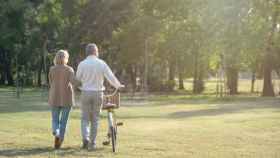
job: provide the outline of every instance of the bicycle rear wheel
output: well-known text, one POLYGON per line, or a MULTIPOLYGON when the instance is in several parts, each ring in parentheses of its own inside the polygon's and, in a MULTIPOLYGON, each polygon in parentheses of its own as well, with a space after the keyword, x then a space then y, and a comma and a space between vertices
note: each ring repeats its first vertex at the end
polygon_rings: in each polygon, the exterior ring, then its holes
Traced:
POLYGON ((117 142, 116 137, 116 132, 115 128, 111 126, 110 129, 111 134, 112 148, 113 152, 116 152, 116 147, 117 143, 116 140, 117 142))

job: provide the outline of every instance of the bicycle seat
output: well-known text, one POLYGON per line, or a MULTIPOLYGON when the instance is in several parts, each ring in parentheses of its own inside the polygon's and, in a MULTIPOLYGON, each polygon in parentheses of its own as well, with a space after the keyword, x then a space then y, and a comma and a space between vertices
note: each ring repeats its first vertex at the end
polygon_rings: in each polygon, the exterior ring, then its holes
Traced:
POLYGON ((103 105, 102 109, 104 110, 113 109, 117 108, 117 105, 115 105, 117 104, 107 103, 103 105))

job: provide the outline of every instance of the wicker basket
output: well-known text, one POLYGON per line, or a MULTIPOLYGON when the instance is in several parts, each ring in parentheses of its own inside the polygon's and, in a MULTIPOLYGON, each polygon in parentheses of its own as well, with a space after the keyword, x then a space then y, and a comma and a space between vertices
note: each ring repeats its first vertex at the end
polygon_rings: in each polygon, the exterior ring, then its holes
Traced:
POLYGON ((108 107, 114 108, 115 109, 120 107, 120 93, 118 92, 113 95, 105 95, 103 99, 103 109, 106 109, 108 107))

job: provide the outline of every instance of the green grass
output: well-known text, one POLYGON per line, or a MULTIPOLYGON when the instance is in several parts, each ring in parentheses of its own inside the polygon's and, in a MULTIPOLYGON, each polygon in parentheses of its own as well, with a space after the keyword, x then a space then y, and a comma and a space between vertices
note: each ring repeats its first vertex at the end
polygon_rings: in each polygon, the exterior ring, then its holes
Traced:
POLYGON ((81 142, 80 131, 80 111, 76 108, 71 113, 67 131, 65 141, 61 150, 55 151, 52 149, 53 139, 51 132, 50 112, 46 100, 46 94, 40 91, 29 89, 22 94, 21 99, 16 99, 15 94, 11 89, 2 89, 0 91, 0 157, 43 157, 63 157, 68 158, 75 157, 79 158, 83 157, 126 158, 183 158, 187 157, 204 158, 210 157, 213 158, 237 158, 241 157, 262 158, 280 158, 280 109, 279 98, 261 98, 253 96, 238 96, 221 99, 206 95, 196 96, 177 94, 179 95, 155 95, 145 99, 135 99, 133 100, 128 97, 123 101, 123 106, 116 112, 120 121, 124 122, 124 126, 120 127, 119 136, 118 153, 111 153, 111 148, 102 146, 102 141, 105 137, 106 131, 106 122, 105 113, 102 114, 98 136, 98 150, 94 152, 88 152, 80 149, 81 142))

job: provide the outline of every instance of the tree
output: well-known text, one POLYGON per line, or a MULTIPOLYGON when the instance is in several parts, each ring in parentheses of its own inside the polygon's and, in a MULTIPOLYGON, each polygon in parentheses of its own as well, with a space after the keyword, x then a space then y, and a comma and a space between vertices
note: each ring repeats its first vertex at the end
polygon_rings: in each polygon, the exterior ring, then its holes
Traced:
POLYGON ((13 0, 9 1, 5 1, 1 2, 0 9, 0 18, 1 22, 0 27, 0 35, 1 33, 0 42, 0 60, 1 60, 0 64, 1 70, 2 68, 1 75, 0 84, 5 84, 6 80, 9 86, 14 84, 14 70, 15 70, 13 66, 15 63, 15 59, 21 51, 20 49, 25 43, 25 18, 26 20, 25 14, 26 10, 28 10, 30 6, 29 2, 26 3, 22 0, 13 0))
POLYGON ((275 96, 274 90, 273 88, 271 74, 273 69, 273 65, 269 62, 273 61, 273 57, 274 49, 273 51, 274 45, 274 38, 276 32, 278 19, 279 13, 279 2, 278 0, 274 0, 272 4, 273 12, 272 11, 271 22, 271 28, 267 36, 267 44, 264 56, 263 67, 264 65, 264 84, 263 89, 262 96, 275 96))

